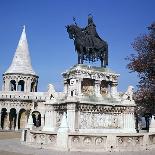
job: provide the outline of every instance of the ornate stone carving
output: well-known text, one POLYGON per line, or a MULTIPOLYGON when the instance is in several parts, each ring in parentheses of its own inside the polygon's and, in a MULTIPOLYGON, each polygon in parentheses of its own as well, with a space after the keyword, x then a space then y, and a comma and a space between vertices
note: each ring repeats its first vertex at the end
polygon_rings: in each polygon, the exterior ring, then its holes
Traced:
POLYGON ((121 137, 119 138, 118 139, 118 143, 121 144, 123 143, 123 138, 121 137))
POLYGON ((83 79, 82 84, 82 93, 87 96, 92 95, 95 93, 94 90, 95 92, 94 87, 94 81, 91 79, 83 79))
POLYGON ((48 135, 48 142, 51 143, 55 143, 56 141, 56 137, 53 135, 48 135))
POLYGON ((61 123, 62 115, 63 117, 63 112, 56 112, 56 127, 59 127, 61 123))
POLYGON ((75 145, 76 144, 80 143, 80 138, 78 136, 74 136, 72 139, 72 141, 75 145))
POLYGON ((101 87, 100 92, 102 96, 106 96, 108 93, 108 89, 104 87, 101 87))
POLYGON ((80 118, 80 128, 83 129, 92 129, 99 128, 97 129, 108 128, 120 128, 121 126, 120 116, 119 118, 118 115, 110 114, 93 113, 87 113, 89 112, 82 113, 81 111, 80 118))
POLYGON ((84 144, 88 145, 92 144, 90 143, 92 142, 91 137, 85 137, 83 141, 84 144))
POLYGON ((90 96, 88 95, 93 95, 94 93, 94 87, 92 86, 83 86, 82 89, 82 93, 85 95, 90 96))
POLYGON ((128 89, 127 90, 122 97, 124 100, 128 100, 132 101, 133 99, 133 91, 134 87, 132 86, 128 86, 128 89))
POLYGON ((124 137, 118 137, 117 139, 118 143, 118 147, 119 146, 123 147, 121 146, 126 147, 133 147, 137 145, 141 145, 142 143, 142 141, 143 137, 141 136, 132 136, 128 137, 122 136, 124 137))
POLYGON ((153 144, 155 144, 155 135, 150 135, 149 138, 150 138, 150 142, 153 144))
POLYGON ((96 145, 100 145, 104 142, 103 138, 99 137, 100 138, 96 138, 95 143, 96 145))
POLYGON ((35 142, 37 138, 37 135, 33 133, 32 135, 31 133, 32 141, 35 142))

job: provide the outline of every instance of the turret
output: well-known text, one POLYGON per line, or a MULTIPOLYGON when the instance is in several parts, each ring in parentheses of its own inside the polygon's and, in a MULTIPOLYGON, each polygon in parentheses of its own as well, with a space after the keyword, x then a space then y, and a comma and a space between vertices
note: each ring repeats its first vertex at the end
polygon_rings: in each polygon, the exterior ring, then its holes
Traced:
POLYGON ((3 86, 2 90, 5 91, 15 91, 32 92, 36 92, 37 90, 38 78, 39 78, 34 71, 32 67, 31 62, 28 45, 27 39, 26 36, 25 27, 24 25, 23 29, 18 45, 13 58, 12 62, 10 66, 7 70, 3 75, 3 86))

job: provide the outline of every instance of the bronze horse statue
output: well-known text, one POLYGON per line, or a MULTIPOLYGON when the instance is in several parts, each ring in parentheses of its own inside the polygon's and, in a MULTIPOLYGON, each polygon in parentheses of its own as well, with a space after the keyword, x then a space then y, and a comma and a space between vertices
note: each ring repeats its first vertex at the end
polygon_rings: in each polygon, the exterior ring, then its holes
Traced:
POLYGON ((74 40, 75 50, 78 54, 78 64, 83 64, 84 61, 90 61, 94 62, 100 60, 101 62, 101 67, 106 67, 108 64, 108 44, 98 36, 97 37, 90 35, 87 34, 83 29, 79 27, 75 24, 71 24, 73 25, 68 25, 66 26, 68 34, 69 34, 69 38, 74 40), (104 65, 103 63, 104 61, 104 65))

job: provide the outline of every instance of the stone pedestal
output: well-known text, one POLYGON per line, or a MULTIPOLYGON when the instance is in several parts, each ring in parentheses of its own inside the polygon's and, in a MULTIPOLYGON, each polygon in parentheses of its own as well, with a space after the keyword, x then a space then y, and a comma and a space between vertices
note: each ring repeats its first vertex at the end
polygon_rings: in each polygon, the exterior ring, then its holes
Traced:
POLYGON ((114 83, 114 81, 111 85, 111 95, 113 98, 117 98, 118 96, 117 87, 118 83, 114 83))
POLYGON ((95 80, 95 94, 97 97, 101 97, 100 91, 100 87, 101 81, 97 80, 96 82, 95 80))
POLYGON ((155 132, 155 115, 153 116, 152 117, 150 125, 149 132, 155 132))
POLYGON ((74 103, 71 103, 67 104, 67 119, 69 130, 70 132, 74 132, 75 130, 75 111, 76 105, 74 103))
POLYGON ((2 129, 1 125, 2 127, 1 120, 1 110, 0 113, 0 130, 2 129))
POLYGON ((30 129, 31 131, 34 125, 32 117, 32 114, 30 114, 28 120, 28 122, 26 128, 30 129))
POLYGON ((69 131, 68 126, 66 115, 66 113, 64 113, 62 119, 61 124, 58 130, 57 135, 57 145, 59 149, 65 151, 63 150, 67 151, 68 149, 68 129, 69 131))

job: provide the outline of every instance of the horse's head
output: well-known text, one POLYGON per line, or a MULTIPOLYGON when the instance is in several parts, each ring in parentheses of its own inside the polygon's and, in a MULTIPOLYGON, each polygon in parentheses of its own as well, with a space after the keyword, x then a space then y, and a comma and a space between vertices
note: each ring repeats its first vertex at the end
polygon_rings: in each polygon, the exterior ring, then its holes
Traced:
POLYGON ((66 26, 68 34, 69 34, 69 38, 71 39, 75 38, 80 30, 80 29, 77 25, 71 24, 73 25, 68 25, 66 26))

